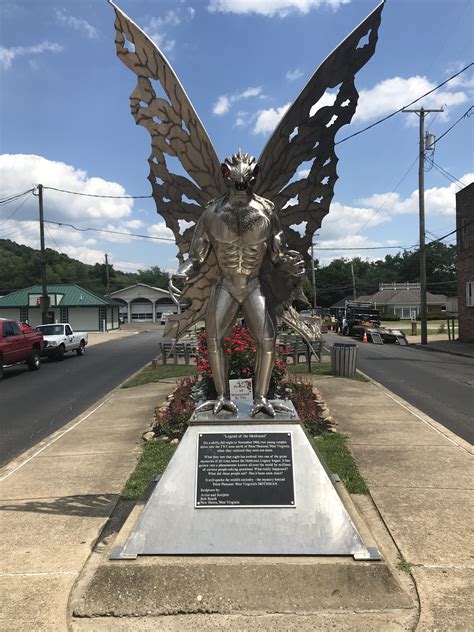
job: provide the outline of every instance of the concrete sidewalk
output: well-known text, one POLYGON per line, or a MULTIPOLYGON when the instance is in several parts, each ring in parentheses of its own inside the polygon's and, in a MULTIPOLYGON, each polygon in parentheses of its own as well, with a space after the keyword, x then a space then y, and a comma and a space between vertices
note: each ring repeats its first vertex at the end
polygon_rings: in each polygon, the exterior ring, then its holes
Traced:
POLYGON ((108 518, 112 513, 123 486, 134 468, 141 451, 142 444, 141 433, 151 425, 155 406, 160 405, 173 387, 175 380, 128 389, 117 389, 82 415, 26 453, 0 471, 0 561, 0 630, 5 631, 53 631, 68 630, 67 605, 70 592, 108 518))
POLYGON ((330 378, 317 383, 338 425, 338 431, 348 433, 350 446, 361 472, 368 484, 371 495, 383 520, 405 561, 410 565, 419 596, 421 613, 417 631, 465 631, 474 629, 474 549, 473 545, 474 503, 474 463, 472 446, 380 385, 373 382, 367 383, 330 378))
POLYGON ((411 345, 423 350, 436 351, 469 358, 474 358, 474 343, 464 343, 457 340, 445 340, 447 339, 433 340, 429 339, 427 345, 420 345, 418 340, 416 344, 411 343, 411 345))
MULTIPOLYGON (((0 554, 0 629, 5 631, 42 630, 60 631, 72 626, 66 611, 70 592, 113 509, 124 484, 135 465, 141 449, 141 435, 152 420, 154 407, 159 405, 173 387, 174 380, 128 389, 118 389, 70 424, 0 471, 0 508, 2 512, 0 554)), ((334 378, 318 378, 316 382, 338 422, 340 431, 349 434, 351 447, 361 471, 369 485, 376 510, 368 497, 353 497, 364 515, 378 510, 402 556, 411 567, 421 603, 421 614, 417 631, 470 630, 473 622, 474 557, 472 543, 474 466, 471 446, 377 384, 334 378)), ((368 627, 361 613, 341 611, 314 627, 314 619, 303 612, 295 612, 291 619, 276 615, 266 618, 208 615, 128 619, 82 620, 80 630, 191 630, 208 629, 257 630, 315 629, 356 630, 414 630, 416 625, 407 623, 406 613, 395 613, 391 626, 368 627)))

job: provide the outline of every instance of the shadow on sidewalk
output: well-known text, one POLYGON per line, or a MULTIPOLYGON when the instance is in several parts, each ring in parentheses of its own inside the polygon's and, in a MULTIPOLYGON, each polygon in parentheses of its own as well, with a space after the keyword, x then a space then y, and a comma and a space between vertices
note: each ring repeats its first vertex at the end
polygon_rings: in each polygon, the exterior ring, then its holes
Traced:
POLYGON ((75 516, 90 517, 108 517, 113 506, 117 500, 120 494, 100 494, 98 495, 73 495, 52 499, 51 501, 41 500, 19 501, 15 503, 2 503, 1 507, 3 511, 34 512, 32 513, 75 516))

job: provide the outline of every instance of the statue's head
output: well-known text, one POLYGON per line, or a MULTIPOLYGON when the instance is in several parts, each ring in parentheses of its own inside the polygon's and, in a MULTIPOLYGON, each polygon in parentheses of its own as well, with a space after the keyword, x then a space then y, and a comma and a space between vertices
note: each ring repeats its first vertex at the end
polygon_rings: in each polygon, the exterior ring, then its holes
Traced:
POLYGON ((221 166, 222 174, 227 184, 234 187, 238 191, 244 191, 250 188, 254 185, 259 170, 259 166, 254 157, 244 153, 239 149, 237 153, 225 159, 221 166))

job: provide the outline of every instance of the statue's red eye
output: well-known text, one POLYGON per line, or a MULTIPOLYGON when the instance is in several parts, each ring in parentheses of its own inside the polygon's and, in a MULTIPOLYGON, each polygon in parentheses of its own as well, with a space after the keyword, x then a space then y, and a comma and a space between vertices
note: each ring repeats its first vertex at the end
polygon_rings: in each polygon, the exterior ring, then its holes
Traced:
POLYGON ((223 176, 226 178, 230 176, 230 171, 229 167, 225 164, 222 164, 221 167, 221 171, 223 176))

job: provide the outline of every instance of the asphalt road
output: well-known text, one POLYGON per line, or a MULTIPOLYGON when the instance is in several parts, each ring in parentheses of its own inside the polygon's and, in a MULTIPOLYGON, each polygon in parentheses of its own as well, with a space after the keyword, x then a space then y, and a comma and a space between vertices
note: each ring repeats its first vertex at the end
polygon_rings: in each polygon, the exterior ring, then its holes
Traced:
MULTIPOLYGON (((434 351, 426 351, 409 346, 364 344, 357 341, 358 351, 357 367, 365 373, 467 441, 474 444, 474 359, 467 358, 434 351)), ((342 338, 334 334, 325 334, 326 346, 330 346, 335 342, 356 342, 350 338, 342 338)))
POLYGON ((144 332, 86 348, 86 354, 80 358, 75 354, 66 354, 63 362, 44 360, 39 371, 31 372, 23 365, 6 369, 0 385, 0 466, 5 464, 50 434, 66 424, 159 354, 158 343, 160 339, 158 332, 144 332))

